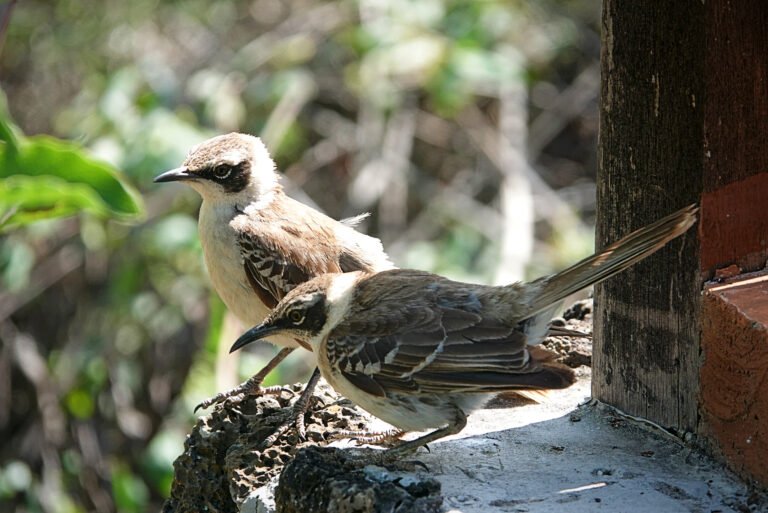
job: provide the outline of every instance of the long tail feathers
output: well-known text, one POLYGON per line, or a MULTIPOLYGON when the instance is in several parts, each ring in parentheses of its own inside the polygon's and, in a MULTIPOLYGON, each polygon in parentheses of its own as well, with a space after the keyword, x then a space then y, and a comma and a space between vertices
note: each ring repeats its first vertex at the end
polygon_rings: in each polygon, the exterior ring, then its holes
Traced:
POLYGON ((611 277, 663 247, 666 243, 684 233, 696 222, 698 205, 692 204, 650 225, 631 233, 602 251, 577 263, 557 274, 535 280, 531 285, 539 284, 541 288, 529 301, 526 317, 532 316, 569 295, 589 286, 611 277))

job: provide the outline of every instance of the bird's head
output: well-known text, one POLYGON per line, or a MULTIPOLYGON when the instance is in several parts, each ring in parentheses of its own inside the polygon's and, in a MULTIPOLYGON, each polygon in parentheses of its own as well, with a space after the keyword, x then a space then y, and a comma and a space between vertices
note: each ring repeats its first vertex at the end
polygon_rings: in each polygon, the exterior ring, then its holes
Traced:
POLYGON ((250 135, 238 133, 231 133, 210 139, 192 148, 181 167, 163 173, 155 178, 153 182, 164 182, 181 181, 189 184, 206 200, 217 202, 227 202, 248 203, 262 198, 277 187, 277 176, 274 163, 260 139, 250 135))
POLYGON ((311 346, 314 339, 324 331, 329 318, 330 305, 327 294, 327 286, 330 282, 330 275, 325 275, 320 278, 299 285, 286 295, 262 323, 254 327, 241 336, 233 345, 230 350, 230 353, 252 342, 269 336, 278 334, 292 337, 311 346))

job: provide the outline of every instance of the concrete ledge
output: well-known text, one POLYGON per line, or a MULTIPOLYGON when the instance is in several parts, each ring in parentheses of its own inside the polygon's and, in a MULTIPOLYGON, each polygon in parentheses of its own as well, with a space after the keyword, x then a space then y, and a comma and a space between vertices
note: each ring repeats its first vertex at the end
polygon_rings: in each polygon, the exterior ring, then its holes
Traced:
POLYGON ((588 402, 591 376, 589 367, 578 368, 579 381, 569 389, 553 392, 546 403, 511 406, 500 401, 470 416, 467 428, 458 435, 443 439, 413 457, 428 466, 429 472, 401 472, 380 467, 325 466, 317 464, 317 455, 327 453, 343 464, 343 453, 329 449, 317 449, 313 446, 351 447, 350 440, 332 441, 325 436, 330 429, 380 429, 322 384, 307 420, 312 440, 299 443, 292 436, 266 451, 259 446, 291 403, 291 395, 258 398, 234 408, 218 407, 198 421, 185 445, 185 452, 176 460, 172 495, 162 511, 191 511, 226 512, 314 511, 312 504, 343 504, 346 512, 447 511, 469 513, 566 511, 570 512, 615 511, 643 513, 650 511, 703 511, 738 512, 759 511, 768 498, 754 491, 720 464, 647 422, 630 418, 600 403, 588 402), (282 473, 285 464, 301 471, 282 473))
POLYGON ((585 367, 579 382, 570 389, 553 392, 547 403, 508 408, 482 410, 473 414, 466 430, 455 437, 433 445, 430 453, 421 452, 417 458, 429 466, 431 476, 441 483, 446 511, 472 513, 566 511, 570 512, 619 511, 627 513, 657 511, 760 511, 760 504, 767 504, 766 497, 756 494, 720 464, 647 422, 630 418, 601 403, 590 402, 577 406, 589 396, 590 375, 585 367))

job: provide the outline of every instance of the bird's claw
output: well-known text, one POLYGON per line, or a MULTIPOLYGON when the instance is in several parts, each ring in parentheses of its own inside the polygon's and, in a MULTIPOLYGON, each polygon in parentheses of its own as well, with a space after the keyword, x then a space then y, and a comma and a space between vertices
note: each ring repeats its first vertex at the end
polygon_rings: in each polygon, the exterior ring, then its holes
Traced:
POLYGON ((224 403, 227 405, 237 404, 243 401, 250 396, 257 396, 274 394, 275 395, 281 394, 283 391, 287 391, 294 395, 296 394, 288 388, 280 386, 261 387, 261 380, 249 380, 234 388, 216 395, 199 403, 193 411, 196 412, 200 409, 205 409, 216 404, 224 403))
POLYGON ((307 411, 307 406, 297 401, 290 409, 287 414, 285 413, 272 416, 264 420, 266 423, 279 422, 279 424, 275 431, 262 442, 262 447, 267 448, 273 445, 294 425, 300 442, 306 440, 306 429, 304 416, 307 411))
POLYGON ((387 431, 372 432, 349 430, 338 430, 331 433, 331 437, 336 439, 349 438, 361 444, 372 444, 386 446, 394 446, 400 441, 400 437, 404 435, 404 431, 396 429, 386 430, 387 431))

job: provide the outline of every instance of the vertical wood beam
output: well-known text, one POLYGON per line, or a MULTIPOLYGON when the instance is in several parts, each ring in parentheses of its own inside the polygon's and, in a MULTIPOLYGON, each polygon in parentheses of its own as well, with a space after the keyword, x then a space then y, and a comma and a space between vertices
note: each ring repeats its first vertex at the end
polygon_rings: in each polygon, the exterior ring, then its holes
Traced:
MULTIPOLYGON (((704 58, 705 52, 704 5, 699 2, 604 0, 602 17, 601 86, 597 187, 597 247, 603 247, 638 228, 699 199, 704 138, 704 58)), ((595 343, 593 361, 593 396, 631 413, 679 430, 695 430, 697 419, 696 384, 699 366, 698 323, 700 281, 695 229, 690 231, 657 253, 595 289, 595 343)))
POLYGON ((729 266, 735 274, 764 269, 768 253, 768 3, 760 0, 695 2, 603 0, 602 67, 598 164, 597 245, 602 248, 626 233, 696 200, 701 204, 699 227, 639 264, 595 289, 595 339, 593 363, 593 395, 630 413, 640 415, 679 432, 694 431, 699 440, 743 476, 768 485, 768 445, 764 440, 768 425, 763 392, 768 389, 768 281, 753 274, 739 275, 702 293, 703 282, 716 276, 717 269, 729 266))

